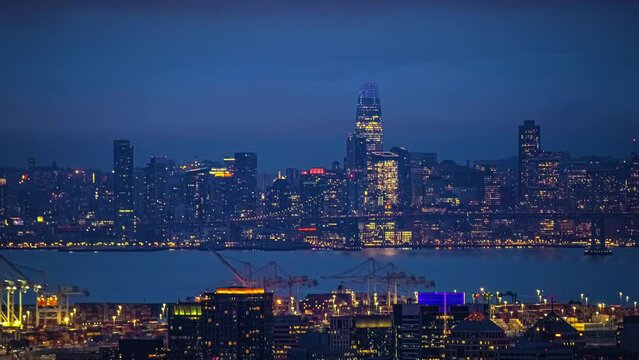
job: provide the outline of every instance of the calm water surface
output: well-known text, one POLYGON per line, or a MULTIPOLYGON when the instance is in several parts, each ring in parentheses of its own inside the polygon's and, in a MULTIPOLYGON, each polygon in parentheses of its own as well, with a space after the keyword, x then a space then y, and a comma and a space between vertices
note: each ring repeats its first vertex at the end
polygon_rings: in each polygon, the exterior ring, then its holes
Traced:
MULTIPOLYGON (((455 290, 471 292, 483 287, 492 291, 515 291, 523 301, 535 298, 535 289, 543 289, 548 296, 552 295, 561 300, 578 299, 580 293, 589 294, 590 302, 619 303, 619 292, 630 295, 631 299, 639 300, 639 248, 616 249, 613 256, 599 258, 583 256, 583 249, 539 249, 407 250, 383 249, 369 249, 356 252, 316 251, 311 250, 274 252, 252 251, 224 251, 224 255, 260 266, 274 260, 290 273, 306 274, 319 280, 318 286, 302 292, 330 291, 340 284, 338 280, 322 280, 320 276, 338 273, 353 267, 371 257, 381 262, 392 262, 402 270, 424 276, 436 282, 435 290, 455 290)), ((169 302, 193 296, 206 289, 232 284, 230 272, 211 252, 185 250, 152 252, 80 252, 70 253, 54 251, 1 251, 3 255, 16 263, 46 271, 49 284, 54 286, 65 285, 78 285, 89 290, 92 295, 76 301, 133 302, 169 302)), ((351 287, 363 289, 362 285, 346 284, 351 287)), ((236 263, 239 270, 244 267, 236 263)))

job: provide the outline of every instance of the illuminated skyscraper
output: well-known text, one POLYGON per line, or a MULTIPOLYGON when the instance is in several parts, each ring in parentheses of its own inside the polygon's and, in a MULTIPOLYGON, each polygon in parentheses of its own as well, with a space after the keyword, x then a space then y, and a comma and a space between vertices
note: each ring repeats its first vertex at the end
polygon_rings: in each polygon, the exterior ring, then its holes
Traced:
POLYGON ((537 155, 541 150, 540 127, 532 120, 526 120, 523 125, 519 126, 519 150, 518 154, 519 162, 519 179, 518 194, 520 202, 528 202, 528 191, 527 187, 529 175, 528 172, 528 159, 537 155))
POLYGON ((411 153, 402 147, 393 147, 389 151, 397 155, 398 167, 398 209, 404 212, 409 212, 411 207, 412 200, 411 159, 411 153))
POLYGON ((564 206, 564 198, 563 187, 560 180, 561 169, 560 164, 560 155, 550 152, 541 152, 536 155, 527 159, 526 163, 527 167, 526 171, 528 180, 526 186, 528 199, 527 200, 528 206, 536 211, 543 212, 557 212, 562 210, 564 206))
POLYGON ((132 209, 133 203, 133 148, 129 140, 114 140, 114 163, 113 167, 114 171, 114 193, 117 207, 120 208, 132 209))
POLYGON ((351 348, 357 355, 357 359, 366 359, 387 360, 394 359, 395 349, 394 344, 395 342, 393 325, 391 317, 383 315, 359 315, 354 317, 353 327, 351 337, 351 348))
POLYGON ((639 213, 639 155, 637 152, 633 152, 630 159, 629 164, 629 174, 627 182, 628 206, 628 210, 635 213, 639 213))
POLYGON ((114 181, 115 216, 115 232, 117 237, 122 240, 132 240, 135 236, 135 218, 133 208, 133 184, 134 180, 133 175, 134 166, 133 149, 129 140, 114 140, 114 163, 113 167, 114 175, 114 181))
POLYGON ((203 316, 202 305, 195 303, 178 303, 169 306, 168 327, 168 347, 173 358, 188 360, 202 359, 203 323, 203 316))
POLYGON ((374 83, 365 83, 360 88, 356 112, 356 128, 355 135, 363 137, 366 141, 366 147, 368 156, 373 152, 378 152, 383 150, 383 133, 381 107, 377 85, 374 83))
POLYGON ((0 217, 4 216, 6 213, 5 206, 6 208, 6 193, 7 179, 5 178, 0 178, 0 217))
POLYGON ((212 294, 207 292, 201 296, 204 313, 204 319, 205 323, 203 331, 204 349, 208 359, 214 358, 234 360, 268 360, 273 358, 272 342, 273 338, 273 294, 265 292, 263 288, 219 288, 212 294))
POLYGON ((155 224, 159 224, 168 222, 168 181, 169 173, 168 158, 155 156, 150 159, 149 163, 145 169, 144 194, 144 210, 147 221, 155 224))
POLYGON ((369 171, 369 178, 367 202, 369 210, 374 213, 381 213, 393 211, 397 206, 399 197, 398 190, 399 181, 398 170, 398 155, 390 152, 372 152, 371 167, 369 171))

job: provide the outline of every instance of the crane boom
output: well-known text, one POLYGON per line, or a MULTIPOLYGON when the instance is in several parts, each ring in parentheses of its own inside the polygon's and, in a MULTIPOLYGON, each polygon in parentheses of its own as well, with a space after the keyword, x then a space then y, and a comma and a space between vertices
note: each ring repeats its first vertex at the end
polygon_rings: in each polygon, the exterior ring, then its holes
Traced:
POLYGON ((239 281, 242 285, 242 286, 247 287, 252 286, 252 282, 250 279, 246 279, 241 273, 220 254, 216 251, 212 250, 213 254, 218 258, 218 260, 232 272, 238 282, 239 281))

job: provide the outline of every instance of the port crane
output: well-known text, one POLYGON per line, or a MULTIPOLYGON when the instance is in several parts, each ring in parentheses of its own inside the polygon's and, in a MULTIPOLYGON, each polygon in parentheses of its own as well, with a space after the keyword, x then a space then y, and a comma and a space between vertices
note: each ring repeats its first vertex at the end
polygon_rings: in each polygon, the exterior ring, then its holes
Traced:
POLYGON ((387 308, 398 302, 398 287, 404 287, 409 296, 416 287, 429 288, 435 286, 435 282, 424 277, 402 271, 393 263, 384 264, 371 257, 354 267, 339 273, 322 277, 322 279, 335 279, 344 282, 365 283, 367 287, 367 303, 371 306, 371 291, 376 294, 378 284, 385 284, 387 295, 387 308))
POLYGON ((65 286, 49 291, 47 277, 44 271, 15 263, 0 254, 0 280, 2 284, 0 288, 0 324, 4 330, 17 334, 19 330, 23 329, 31 320, 31 312, 23 312, 23 299, 31 291, 36 297, 35 310, 35 327, 45 326, 52 321, 56 325, 64 325, 69 323, 69 317, 73 315, 69 308, 69 298, 73 296, 88 296, 88 291, 75 286, 65 286))
POLYGON ((290 302, 289 312, 296 313, 298 308, 300 287, 314 287, 318 285, 318 281, 306 275, 296 275, 287 271, 279 264, 273 261, 268 262, 265 266, 258 268, 254 267, 251 263, 235 259, 222 255, 217 251, 211 250, 216 257, 224 266, 228 268, 233 275, 237 283, 244 287, 249 287, 260 286, 275 293, 282 288, 288 290, 288 298, 290 302), (230 261, 234 261, 243 264, 247 270, 246 274, 236 268, 230 261), (296 291, 296 297, 292 296, 294 288, 296 291))

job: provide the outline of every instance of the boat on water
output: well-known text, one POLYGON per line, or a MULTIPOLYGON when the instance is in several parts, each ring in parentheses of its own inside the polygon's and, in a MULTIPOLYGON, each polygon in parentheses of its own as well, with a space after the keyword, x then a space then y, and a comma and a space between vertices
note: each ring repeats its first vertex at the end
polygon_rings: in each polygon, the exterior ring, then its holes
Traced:
POLYGON ((613 254, 612 250, 604 246, 605 247, 595 246, 597 247, 590 246, 584 250, 584 254, 587 256, 608 256, 613 254))

